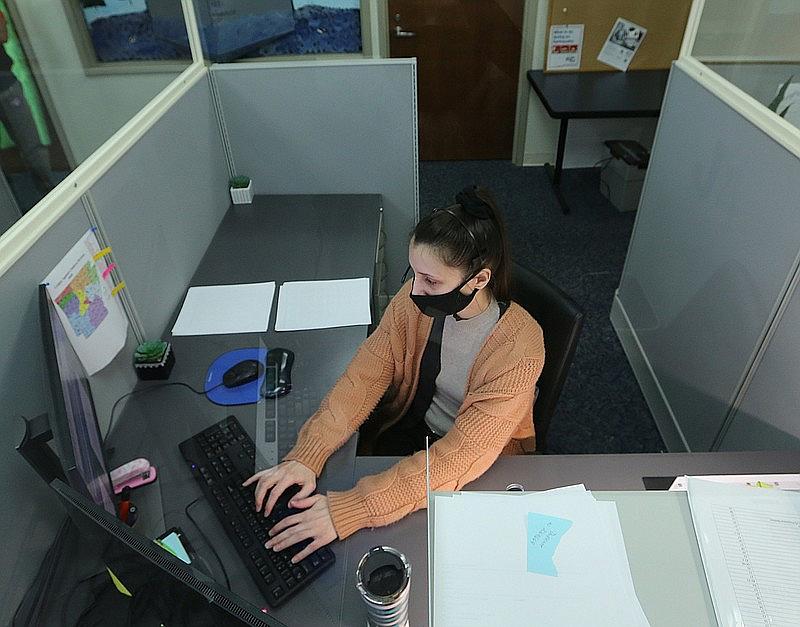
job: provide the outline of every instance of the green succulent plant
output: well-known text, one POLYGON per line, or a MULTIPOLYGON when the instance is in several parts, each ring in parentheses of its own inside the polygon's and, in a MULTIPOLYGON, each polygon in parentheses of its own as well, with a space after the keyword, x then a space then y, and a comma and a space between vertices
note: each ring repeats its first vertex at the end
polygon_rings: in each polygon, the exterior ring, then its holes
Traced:
POLYGON ((238 175, 231 178, 230 183, 231 188, 247 188, 250 183, 250 177, 243 175, 238 175))
POLYGON ((147 341, 140 344, 136 349, 134 357, 137 363, 156 363, 161 360, 167 348, 168 344, 167 342, 160 340, 155 341, 147 341))

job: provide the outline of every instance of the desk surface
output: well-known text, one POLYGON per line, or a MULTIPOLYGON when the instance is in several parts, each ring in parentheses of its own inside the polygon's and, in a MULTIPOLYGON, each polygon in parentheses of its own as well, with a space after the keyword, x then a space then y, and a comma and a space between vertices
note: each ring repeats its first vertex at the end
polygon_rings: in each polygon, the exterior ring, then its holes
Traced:
POLYGON ((541 70, 528 70, 527 79, 541 100, 551 117, 558 119, 569 118, 600 118, 655 117, 659 115, 669 73, 669 70, 656 70, 621 72, 596 72, 546 73, 541 70))
MULTIPOLYGON (((270 281, 307 280, 373 276, 376 253, 381 200, 379 195, 257 196, 252 205, 233 205, 225 216, 189 285, 202 285, 270 281)), ((264 417, 264 403, 229 407, 218 406, 184 388, 172 386, 131 397, 117 421, 109 443, 117 448, 111 463, 145 456, 158 467, 159 481, 136 492, 138 510, 151 514, 136 524, 138 531, 152 538, 174 525, 184 529, 219 581, 223 578, 212 553, 185 515, 184 507, 201 494, 177 448, 180 442, 230 414, 234 414, 255 439, 255 421, 264 417)), ((177 362, 169 381, 181 381, 201 390, 209 364, 222 353, 236 348, 281 346, 295 352, 292 393, 278 400, 280 415, 303 422, 317 408, 325 393, 332 387, 368 333, 366 326, 275 333, 277 291, 267 333, 172 337, 177 362)), ((337 624, 345 561, 340 559, 298 599, 273 613, 288 625, 337 624)), ((236 593, 261 608, 263 599, 209 506, 202 499, 190 511, 219 553, 236 593)), ((330 458, 318 485, 321 491, 352 487, 356 437, 330 458)), ((137 389, 158 385, 162 382, 140 383, 137 389)), ((165 334, 169 332, 178 313, 177 309, 165 334)))
MULTIPOLYGON (((635 585, 641 604, 653 626, 716 625, 684 493, 660 492, 613 493, 609 491, 643 491, 642 476, 679 474, 754 473, 796 472, 800 467, 800 451, 738 453, 583 455, 543 455, 502 457, 480 478, 466 486, 467 490, 502 491, 509 483, 520 483, 532 491, 579 483, 598 493, 597 498, 616 501, 635 585)), ((427 625, 427 520, 425 511, 419 511, 388 527, 362 530, 341 543, 347 564, 342 625, 357 625, 364 616, 355 587, 355 567, 362 554, 377 544, 389 545, 404 553, 412 565, 412 582, 410 602, 410 625, 427 625)), ((358 457, 355 464, 355 478, 378 472, 396 462, 396 458, 376 457, 358 457)))

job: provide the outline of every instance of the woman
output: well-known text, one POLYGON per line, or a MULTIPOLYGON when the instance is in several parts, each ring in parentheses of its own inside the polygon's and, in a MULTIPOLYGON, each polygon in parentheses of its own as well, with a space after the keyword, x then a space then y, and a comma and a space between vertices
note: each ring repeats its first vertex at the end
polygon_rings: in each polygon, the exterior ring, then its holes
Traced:
POLYGON ((535 385, 545 360, 541 327, 517 304, 508 301, 510 258, 502 219, 487 190, 469 187, 456 196, 456 204, 435 211, 416 224, 409 246, 409 262, 413 277, 391 301, 376 331, 366 340, 318 410, 301 429, 296 445, 280 465, 254 474, 244 485, 258 482, 255 492, 256 509, 269 513, 282 492, 295 483, 301 487, 289 505, 305 510, 274 525, 266 546, 278 551, 309 538, 312 542, 292 559, 296 562, 338 537, 343 539, 361 528, 387 525, 426 505, 425 436, 433 442, 430 448, 431 488, 456 491, 485 472, 500 454, 533 450, 532 409, 535 385), (369 422, 378 425, 377 454, 407 456, 386 472, 362 478, 350 491, 311 495, 326 460, 373 414, 369 422))

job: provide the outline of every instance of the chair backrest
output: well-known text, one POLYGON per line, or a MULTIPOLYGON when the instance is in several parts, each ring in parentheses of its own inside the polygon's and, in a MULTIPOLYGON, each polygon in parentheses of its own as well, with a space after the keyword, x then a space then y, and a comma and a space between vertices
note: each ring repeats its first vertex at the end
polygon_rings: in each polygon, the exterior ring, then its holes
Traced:
POLYGON ((539 389, 533 412, 533 419, 536 435, 536 452, 547 451, 547 438, 550 422, 571 364, 583 325, 584 311, 572 298, 540 274, 514 263, 511 272, 512 277, 511 298, 532 315, 542 327, 546 353, 544 367, 537 384, 539 389))

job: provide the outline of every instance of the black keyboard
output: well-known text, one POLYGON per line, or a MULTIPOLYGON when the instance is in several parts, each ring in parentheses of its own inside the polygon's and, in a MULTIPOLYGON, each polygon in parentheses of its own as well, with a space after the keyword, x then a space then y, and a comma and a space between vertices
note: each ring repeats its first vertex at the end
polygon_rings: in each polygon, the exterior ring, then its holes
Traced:
POLYGON ((298 543, 280 552, 275 552, 264 547, 270 528, 280 520, 301 510, 288 507, 288 502, 300 488, 296 485, 282 494, 269 517, 255 511, 254 498, 255 484, 244 488, 240 484, 254 472, 255 448, 252 440, 234 416, 230 416, 181 443, 179 447, 206 497, 269 605, 273 607, 279 606, 305 587, 323 571, 334 563, 336 557, 328 547, 320 548, 297 564, 292 564, 290 559, 310 542, 298 543))

